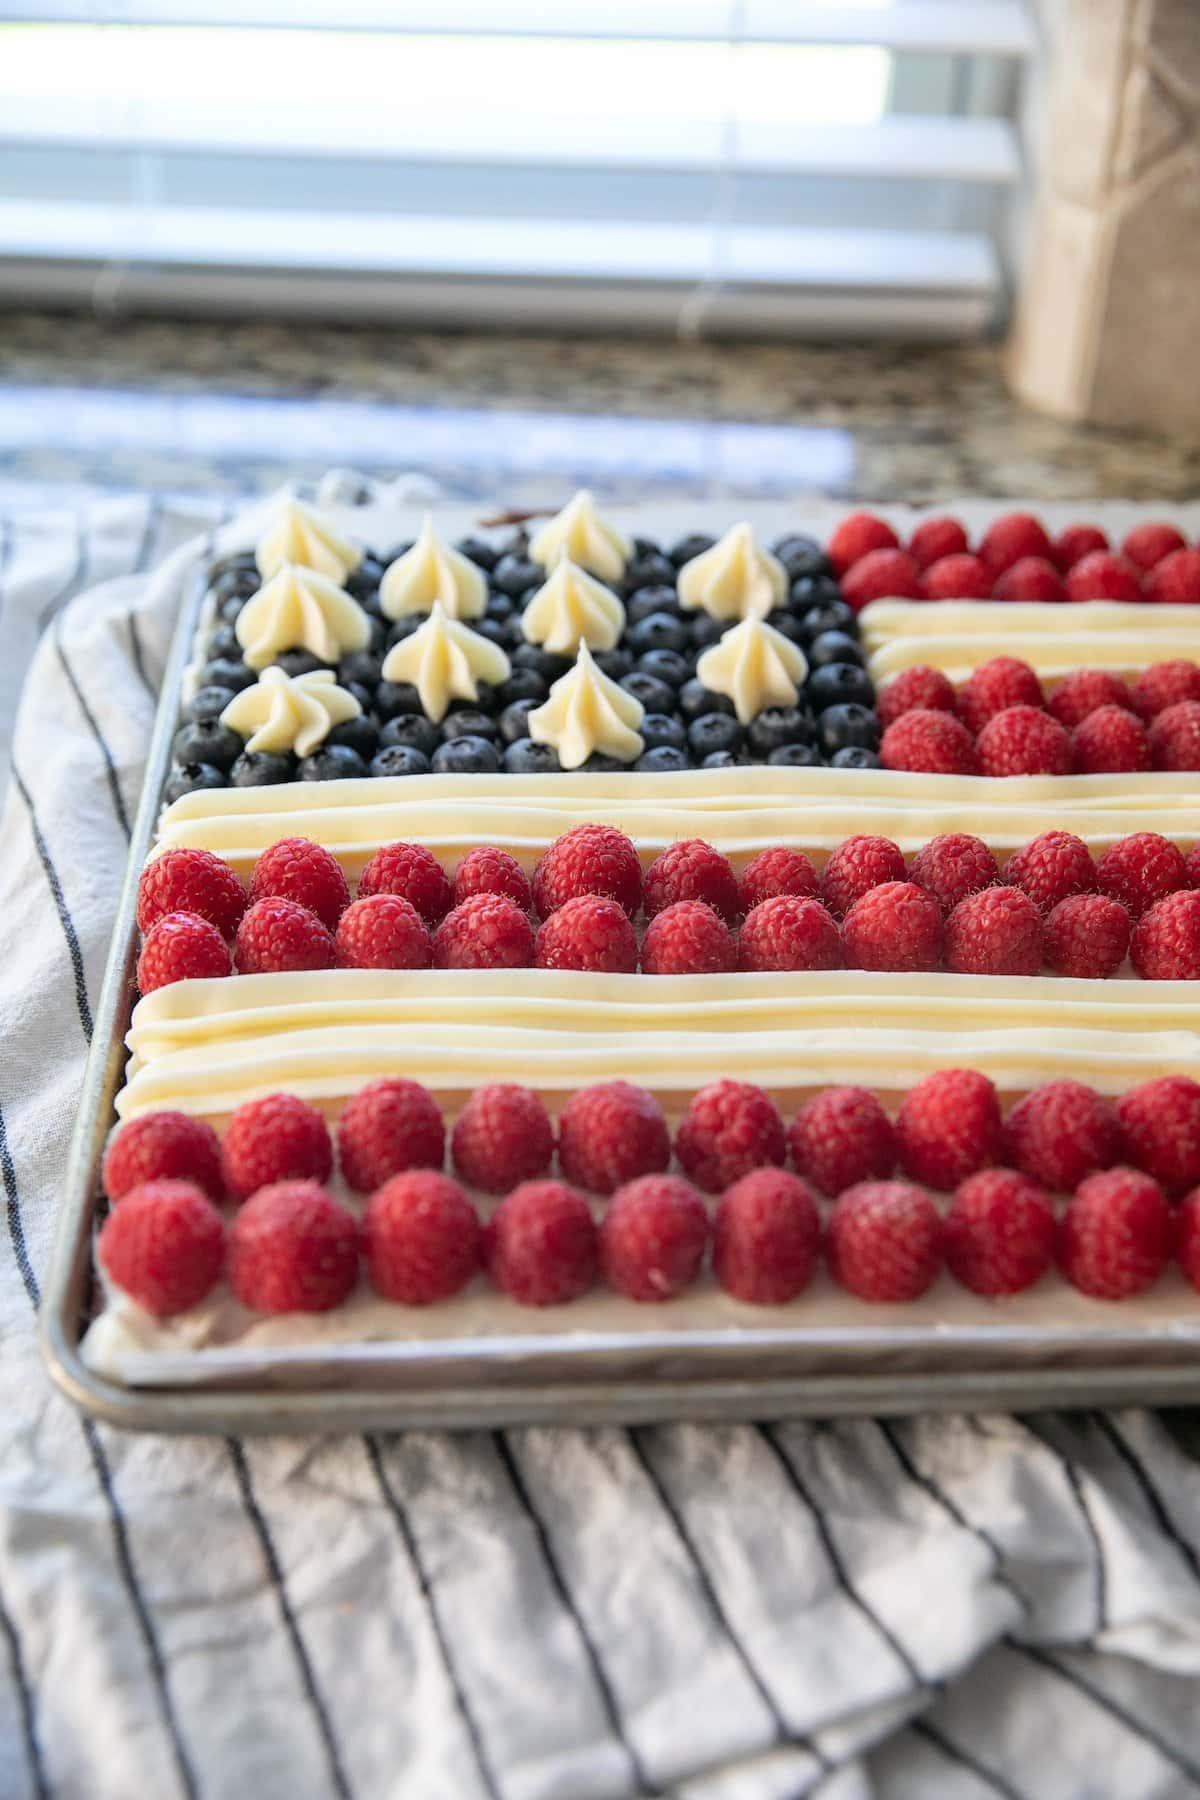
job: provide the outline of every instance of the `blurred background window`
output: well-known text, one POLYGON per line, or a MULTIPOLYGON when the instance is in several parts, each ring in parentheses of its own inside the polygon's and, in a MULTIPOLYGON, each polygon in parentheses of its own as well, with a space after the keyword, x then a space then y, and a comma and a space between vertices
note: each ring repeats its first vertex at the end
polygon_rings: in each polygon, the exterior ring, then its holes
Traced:
POLYGON ((1014 118, 1021 73, 1034 44, 1023 0, 356 0, 40 0, 0 3, 0 293, 126 306, 322 312, 401 320, 811 335, 975 336, 1002 320, 1019 157, 1014 118))

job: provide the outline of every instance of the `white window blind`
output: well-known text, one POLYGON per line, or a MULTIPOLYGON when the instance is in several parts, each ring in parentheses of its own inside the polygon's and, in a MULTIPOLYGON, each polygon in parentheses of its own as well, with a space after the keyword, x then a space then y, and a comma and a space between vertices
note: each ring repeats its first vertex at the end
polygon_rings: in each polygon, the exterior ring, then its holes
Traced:
POLYGON ((995 322, 1004 302, 1002 243, 1021 168, 1013 120, 1019 79, 1034 42, 1021 0, 462 0, 0 0, 0 293, 73 297, 111 308, 144 304, 320 310, 460 322, 633 325, 692 332, 975 334, 995 322))

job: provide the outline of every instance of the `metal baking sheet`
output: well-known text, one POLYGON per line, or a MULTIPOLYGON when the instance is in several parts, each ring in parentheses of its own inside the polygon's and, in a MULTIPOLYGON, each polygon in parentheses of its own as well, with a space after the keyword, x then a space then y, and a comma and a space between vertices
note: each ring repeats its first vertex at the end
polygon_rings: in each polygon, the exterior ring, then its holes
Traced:
MULTIPOLYGON (((853 1414, 892 1414, 939 1409, 1194 1403, 1200 1399, 1200 1321, 1126 1301, 1099 1327, 1063 1318, 1050 1326, 981 1306, 978 1324, 935 1320, 900 1326, 873 1322, 865 1306, 859 1324, 756 1329, 615 1331, 606 1333, 543 1329, 532 1335, 333 1344, 299 1349, 204 1349, 180 1357, 176 1385, 164 1384, 160 1365, 153 1386, 129 1387, 101 1377, 83 1363, 79 1349, 92 1287, 92 1238, 102 1156, 126 1062, 124 1039, 135 994, 137 882, 155 827, 187 667, 204 604, 205 570, 198 567, 183 603, 163 684, 63 1190, 58 1231, 39 1319, 42 1350, 55 1382, 81 1410, 127 1429, 188 1432, 326 1431, 431 1426, 459 1429, 529 1423, 595 1424, 853 1414)), ((1200 528, 1200 507, 964 502, 924 510, 956 512, 972 529, 1021 504, 1056 525, 1085 514, 1119 534, 1139 519, 1170 514, 1193 536, 1200 528)), ((720 517, 749 516, 765 533, 807 529, 823 537, 847 506, 808 501, 793 507, 721 504, 720 517)), ((367 541, 395 541, 403 524, 395 508, 344 509, 341 523, 367 541)), ((711 511, 693 506, 647 507, 645 527, 662 536, 711 523, 711 511)), ((479 525, 477 509, 438 508, 439 523, 456 533, 479 525)), ((257 520, 253 515, 226 530, 220 552, 253 542, 257 520)), ((916 515, 905 507, 879 508, 903 527, 916 515)))

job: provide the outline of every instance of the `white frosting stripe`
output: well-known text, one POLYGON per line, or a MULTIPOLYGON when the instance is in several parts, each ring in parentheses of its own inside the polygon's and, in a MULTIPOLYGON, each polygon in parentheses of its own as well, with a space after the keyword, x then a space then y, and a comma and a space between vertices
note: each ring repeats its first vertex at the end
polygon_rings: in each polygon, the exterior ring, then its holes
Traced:
POLYGON ((1083 667, 1132 676, 1153 664, 1174 659, 1200 661, 1200 607, 1091 602, 1080 605, 952 601, 923 604, 896 600, 876 602, 864 609, 859 622, 872 676, 879 683, 912 666, 927 665, 941 669, 951 680, 962 681, 980 664, 996 656, 1013 656, 1028 663, 1044 681, 1054 682, 1083 667))

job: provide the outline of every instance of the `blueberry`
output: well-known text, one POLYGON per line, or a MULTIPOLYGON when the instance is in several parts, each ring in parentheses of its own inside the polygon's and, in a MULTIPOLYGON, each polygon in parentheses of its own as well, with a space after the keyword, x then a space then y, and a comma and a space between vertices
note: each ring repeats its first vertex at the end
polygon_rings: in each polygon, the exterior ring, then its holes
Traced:
POLYGON ((226 569, 211 582, 211 589, 218 606, 233 598, 243 602, 257 591, 262 582, 256 567, 226 569))
POLYGON ((445 741, 467 736, 480 738, 489 741, 495 741, 500 735, 496 721, 481 710, 469 708, 456 708, 447 714, 441 724, 441 737, 445 741))
POLYGON ((835 579, 826 574, 803 574, 791 581, 789 598, 792 609, 805 615, 817 608, 842 602, 841 591, 835 579))
POLYGON ((648 653, 663 651, 680 654, 692 645, 690 623, 677 614, 654 612, 627 628, 623 640, 624 646, 638 658, 648 653))
POLYGON ((215 629, 209 639, 206 655, 209 660, 217 660, 228 659, 236 662, 241 660, 242 649, 233 626, 229 624, 222 624, 215 629))
POLYGON ((310 781, 322 781, 363 777, 367 774, 367 764, 357 751, 347 746, 326 744, 311 755, 300 760, 297 769, 298 779, 310 781))
POLYGON ((770 614, 766 622, 784 636, 797 645, 805 645, 809 638, 803 621, 794 614, 781 609, 770 614))
POLYGON ((234 731, 220 724, 218 720, 209 719, 185 724, 177 731, 172 744, 172 753, 176 762, 182 765, 202 764, 227 772, 244 750, 243 739, 234 731))
POLYGON ((715 644, 729 627, 730 622, 713 618, 703 612, 699 612, 691 622, 692 641, 695 648, 701 650, 715 644))
POLYGON ((380 750, 371 761, 369 773, 377 777, 406 776, 431 773, 430 759, 412 745, 394 744, 380 750))
POLYGON ((254 684, 258 675, 243 662, 224 658, 206 663, 199 675, 199 685, 222 687, 236 693, 254 684))
POLYGON ((854 702, 830 707, 822 713, 819 723, 821 744, 828 756, 843 748, 865 748, 873 751, 878 748, 882 736, 880 723, 875 712, 854 702))
POLYGON ((521 643, 514 651, 511 659, 514 667, 531 669, 540 674, 548 684, 552 684, 573 667, 574 658, 550 653, 531 643, 521 643))
POLYGON ((720 768, 741 766, 739 757, 732 752, 723 750, 711 753, 703 758, 700 767, 705 768, 720 768))
POLYGON ((500 771, 501 759, 497 747, 485 738, 473 734, 450 738, 439 746, 431 760, 434 773, 469 774, 492 773, 500 771))
POLYGON ((500 547, 500 554, 524 558, 530 542, 530 533, 525 525, 517 525, 509 537, 500 547))
POLYGON ((381 680, 381 658, 369 652, 354 652, 342 657, 337 666, 337 677, 339 685, 345 686, 351 682, 368 689, 375 689, 381 680))
POLYGON ((209 584, 213 586, 221 576, 230 571, 257 571, 255 552, 251 550, 244 550, 229 553, 213 561, 209 569, 209 584))
POLYGON ((274 753, 246 751, 234 764, 230 772, 230 785, 241 788, 275 785, 293 780, 296 764, 293 756, 274 753))
POLYGON ((696 677, 684 683, 677 697, 678 711, 687 723, 704 715, 717 713, 733 715, 735 710, 733 701, 729 697, 711 691, 696 677))
POLYGON ((307 650, 295 648, 286 651, 277 657, 278 666, 292 678, 331 667, 307 650))
POLYGON ((655 540, 640 535, 634 534, 632 541, 633 545, 633 550, 635 557, 643 557, 660 554, 661 545, 655 540))
POLYGON ((472 622, 470 629, 507 650, 513 639, 512 621, 490 617, 484 617, 472 622))
POLYGON ((192 698, 183 709, 183 718, 187 721, 217 720, 232 698, 232 691, 226 687, 205 686, 197 689, 192 698))
POLYGON ((818 751, 811 745, 794 743, 780 746, 770 751, 766 758, 767 765, 775 766, 820 766, 821 759, 818 751))
POLYGON ((638 660, 638 671, 664 683, 676 691, 694 674, 694 659, 666 649, 646 651, 638 660))
POLYGON ((677 718, 663 713, 647 712, 637 728, 644 741, 646 750, 664 746, 684 750, 687 744, 687 736, 684 726, 677 718))
POLYGON ((495 564, 491 573, 491 583, 499 591, 515 598, 524 594, 529 588, 541 586, 545 580, 545 571, 523 555, 505 553, 495 564))
POLYGON ((812 539, 801 534, 795 534, 780 541, 775 548, 775 553, 783 564, 791 581, 807 577, 828 577, 832 572, 832 566, 818 544, 812 539))
POLYGON ((648 713, 669 713, 675 705, 675 690, 665 682, 640 670, 636 670, 620 680, 620 686, 639 700, 648 713))
POLYGON ((499 553, 494 546, 482 539, 474 536, 468 536, 458 541, 456 547, 460 553, 485 571, 493 571, 499 559, 499 553))
POLYGON ((835 599, 814 608, 803 615, 802 621, 809 643, 827 631, 843 631, 852 636, 858 636, 856 616, 847 603, 839 599, 835 599))
POLYGON ((671 547, 668 554, 671 562, 676 568, 704 553, 713 546, 715 539, 703 533, 691 533, 679 539, 671 547))
POLYGON ((688 757, 682 749, 670 744, 659 744, 645 752, 634 765, 639 772, 668 772, 686 769, 690 766, 688 757))
POLYGON ((860 746, 853 746, 837 750, 831 760, 831 766, 836 768, 875 769, 881 767, 879 755, 875 750, 860 746))
POLYGON ((678 596, 674 586, 658 585, 634 591, 625 603, 627 625, 633 625, 660 613, 670 616, 678 615, 680 611, 678 596))
POLYGON ((390 624, 386 639, 386 647, 389 649, 413 635, 426 621, 429 615, 420 613, 406 614, 390 624))
POLYGON ((368 553, 364 557, 356 569, 350 573, 342 584, 345 590, 360 600, 377 592, 384 573, 384 565, 374 556, 368 553))
POLYGON ((487 600, 486 616, 499 621, 509 621, 519 609, 518 601, 511 596, 497 591, 491 591, 487 600))
POLYGON ((515 667, 507 680, 495 689, 495 701, 502 713, 512 704, 521 700, 531 700, 539 704, 548 695, 548 682, 534 669, 515 667))
POLYGON ((233 596, 223 601, 219 606, 218 615, 225 623, 234 624, 247 603, 242 596, 233 596))
POLYGON ((390 622, 383 617, 368 613, 367 618, 369 634, 365 653, 381 658, 386 650, 390 622))
POLYGON ((361 715, 332 727, 325 741, 328 746, 347 746, 369 762, 379 748, 380 729, 370 717, 361 715))
POLYGON ((580 767, 578 772, 587 773, 623 771, 627 766, 620 758, 595 750, 580 767))
POLYGON ((557 753, 551 745, 536 742, 526 737, 509 744, 504 753, 504 769, 509 772, 523 774, 541 774, 558 771, 561 767, 557 753))
POLYGON ((528 736, 528 715, 537 709, 541 703, 535 699, 516 700, 502 712, 499 719, 500 736, 505 744, 512 744, 528 736))
POLYGON ((358 702, 364 712, 370 712, 374 706, 375 696, 373 691, 359 682, 353 681, 338 684, 358 702))
POLYGON ((441 739, 438 726, 422 713, 399 714, 383 726, 380 736, 380 749, 397 747, 412 748, 429 760, 441 739))
POLYGON ((716 752, 735 752, 741 748, 745 737, 744 729, 736 718, 720 712, 712 712, 701 715, 693 721, 687 730, 687 739, 691 754, 702 759, 716 752))
POLYGON ((385 680, 380 683, 374 699, 374 711, 381 721, 387 721, 401 714, 422 713, 422 707, 417 688, 411 683, 395 684, 385 680))
POLYGON ((626 567, 623 584, 625 593, 631 594, 642 588, 658 584, 673 583, 675 575, 674 564, 660 552, 656 550, 643 554, 635 555, 626 567))
POLYGON ((793 745, 810 745, 815 743, 816 733, 811 715, 799 708, 771 707, 761 710, 750 723, 747 730, 747 746, 757 756, 767 756, 776 749, 793 745))
POLYGON ((611 679, 620 681, 633 670, 634 662, 632 654, 626 649, 618 646, 611 650, 594 653, 593 659, 602 672, 611 679))
POLYGON ((849 663, 861 665, 865 664, 865 654, 860 643, 846 633, 834 630, 821 633, 807 646, 807 657, 811 667, 834 663, 849 663))
POLYGON ((224 788, 227 784, 226 774, 212 765, 201 763, 192 763, 173 768, 164 788, 164 801, 170 803, 186 794, 194 791, 224 788))
POLYGON ((862 706, 870 706, 874 700, 874 687, 867 672, 856 664, 836 662, 825 664, 811 672, 806 685, 806 697, 813 710, 819 713, 831 706, 853 703, 862 706))

